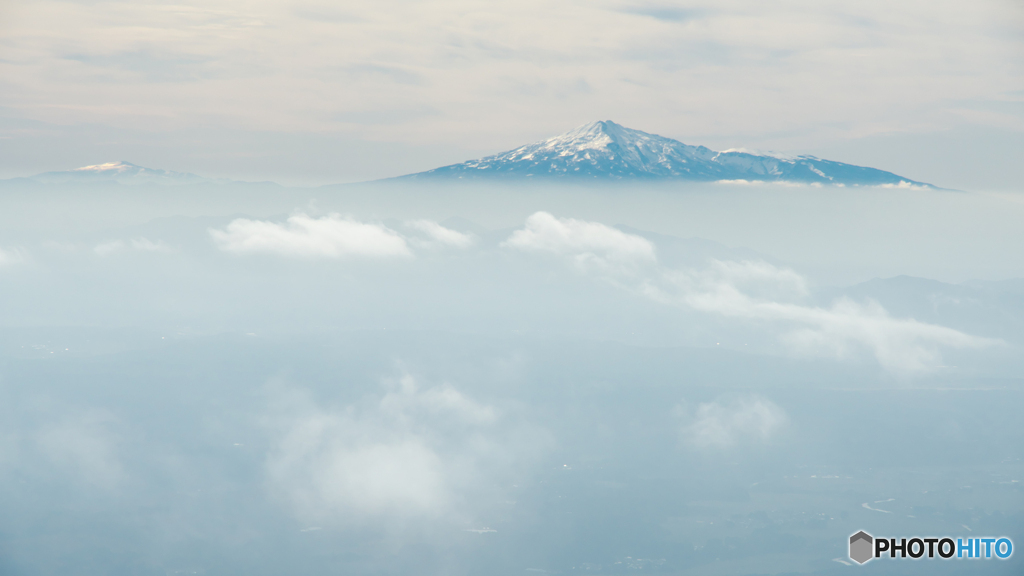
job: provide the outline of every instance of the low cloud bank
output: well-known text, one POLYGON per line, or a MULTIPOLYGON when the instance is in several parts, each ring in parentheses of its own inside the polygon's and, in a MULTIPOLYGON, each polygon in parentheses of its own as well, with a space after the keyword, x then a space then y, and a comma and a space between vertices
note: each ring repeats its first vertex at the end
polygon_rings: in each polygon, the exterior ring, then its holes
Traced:
POLYGON ((234 220, 223 230, 212 229, 208 232, 220 249, 226 252, 241 254, 269 253, 288 256, 337 258, 344 257, 411 257, 412 253, 402 235, 381 225, 365 223, 333 214, 320 218, 314 218, 300 213, 287 219, 286 224, 241 218, 234 220))
POLYGON ((892 318, 879 304, 870 301, 862 304, 846 299, 837 300, 829 309, 803 303, 809 293, 806 280, 794 271, 759 261, 728 262, 713 260, 702 270, 668 268, 657 263, 653 244, 639 236, 623 232, 602 224, 555 217, 545 212, 538 212, 527 219, 525 227, 513 233, 501 246, 526 251, 544 251, 566 257, 583 271, 603 278, 618 286, 661 303, 729 317, 782 323, 785 327, 780 340, 793 352, 805 355, 846 358, 866 349, 886 371, 907 374, 931 370, 942 364, 939 348, 971 349, 999 345, 1001 341, 966 334, 953 329, 909 319, 892 318))
POLYGON ((226 252, 238 254, 254 254, 263 253, 306 258, 409 258, 414 256, 411 246, 419 248, 467 248, 474 243, 474 236, 446 228, 430 220, 418 220, 404 223, 414 234, 406 236, 381 224, 362 222, 335 213, 318 218, 296 213, 284 223, 241 218, 231 221, 224 230, 210 228, 209 233, 219 248, 226 252))
POLYGON ((620 231, 604 224, 565 218, 558 218, 546 212, 538 212, 527 218, 524 229, 516 231, 500 246, 527 251, 551 253, 570 257, 580 268, 614 271, 621 273, 638 265, 656 262, 655 246, 647 239, 620 231))

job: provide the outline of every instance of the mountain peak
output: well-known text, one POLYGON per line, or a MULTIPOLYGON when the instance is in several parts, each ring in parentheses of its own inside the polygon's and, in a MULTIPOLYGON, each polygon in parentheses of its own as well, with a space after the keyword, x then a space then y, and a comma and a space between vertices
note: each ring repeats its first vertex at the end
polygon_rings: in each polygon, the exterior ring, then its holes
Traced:
POLYGON ((72 172, 97 173, 116 174, 133 173, 137 173, 145 171, 155 172, 154 170, 146 168, 128 162, 120 161, 109 162, 100 164, 85 166, 73 169, 72 172))
POLYGON ((609 120, 595 121, 578 127, 552 139, 566 137, 599 137, 604 136, 612 138, 621 135, 622 131, 627 131, 636 132, 609 120))
POLYGON ((114 169, 122 170, 128 168, 138 168, 138 166, 122 160, 87 166, 73 169, 77 171, 84 171, 89 170, 96 171, 114 169))
POLYGON ((436 178, 567 179, 621 180, 628 179, 666 179, 708 181, 785 181, 837 185, 930 186, 885 171, 825 160, 810 156, 793 156, 734 149, 718 152, 705 147, 688 145, 676 140, 626 127, 609 120, 589 123, 559 135, 503 153, 402 177, 406 179, 436 178))
POLYGON ((592 122, 544 141, 545 147, 563 149, 572 148, 580 150, 606 148, 612 145, 617 145, 621 147, 628 147, 642 140, 651 138, 653 135, 627 128, 611 121, 607 120, 592 122))

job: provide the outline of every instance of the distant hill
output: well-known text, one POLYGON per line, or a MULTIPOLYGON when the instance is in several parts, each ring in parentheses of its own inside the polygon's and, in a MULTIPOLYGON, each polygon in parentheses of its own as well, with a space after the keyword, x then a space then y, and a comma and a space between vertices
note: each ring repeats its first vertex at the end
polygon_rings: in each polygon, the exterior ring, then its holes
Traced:
POLYGON ((624 127, 610 121, 599 121, 588 124, 561 135, 499 154, 397 178, 402 180, 423 179, 523 179, 653 180, 736 181, 775 181, 843 185, 876 185, 933 187, 886 171, 836 162, 807 155, 791 156, 756 153, 738 149, 715 151, 702 146, 687 145, 676 140, 624 127))
POLYGON ((65 171, 47 172, 30 177, 31 180, 49 184, 82 183, 115 182, 122 184, 192 184, 213 182, 213 180, 193 174, 148 168, 122 161, 87 166, 65 171))

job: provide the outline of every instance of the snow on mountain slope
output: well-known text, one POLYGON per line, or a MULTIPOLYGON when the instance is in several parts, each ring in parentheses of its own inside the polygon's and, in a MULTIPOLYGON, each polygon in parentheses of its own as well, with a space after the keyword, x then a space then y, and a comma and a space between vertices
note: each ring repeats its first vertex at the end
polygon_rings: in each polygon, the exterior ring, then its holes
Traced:
POLYGON ((610 121, 592 122, 562 135, 499 154, 401 177, 407 179, 454 178, 458 179, 489 178, 515 179, 524 178, 576 178, 618 180, 627 179, 677 179, 707 181, 782 181, 840 185, 931 186, 880 170, 821 159, 813 156, 791 156, 753 153, 739 148, 718 152, 702 146, 687 145, 676 140, 627 128, 610 121))
POLYGON ((169 184, 188 184, 210 182, 210 180, 194 174, 147 168, 122 161, 118 161, 88 166, 66 171, 47 172, 31 177, 35 181, 51 184, 95 182, 107 182, 112 181, 124 184, 139 184, 146 183, 169 184))

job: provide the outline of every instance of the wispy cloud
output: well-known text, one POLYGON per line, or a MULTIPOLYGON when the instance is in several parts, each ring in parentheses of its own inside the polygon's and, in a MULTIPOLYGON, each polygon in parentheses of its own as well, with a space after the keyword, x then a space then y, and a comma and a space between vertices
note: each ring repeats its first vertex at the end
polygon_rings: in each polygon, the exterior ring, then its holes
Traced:
POLYGON ((421 219, 404 223, 409 228, 421 233, 426 239, 413 238, 412 242, 419 246, 428 247, 443 247, 468 248, 474 244, 476 240, 474 235, 460 232, 445 227, 434 221, 421 219))
POLYGON ((86 53, 66 54, 64 58, 85 64, 97 70, 126 72, 150 82, 172 82, 197 81, 214 75, 209 69, 210 62, 214 61, 214 57, 171 53, 159 50, 143 49, 126 51, 110 54, 94 54, 86 53))
POLYGON ((423 83, 423 78, 416 72, 398 66, 394 66, 374 64, 358 64, 347 67, 345 70, 351 76, 357 78, 367 76, 377 76, 399 84, 417 85, 423 83))
POLYGON ((706 15, 706 10, 686 8, 663 3, 658 3, 652 4, 642 3, 622 7, 617 10, 623 13, 649 17, 658 20, 670 22, 681 22, 693 20, 706 15))
POLYGON ((987 347, 999 344, 998 340, 970 335, 950 328, 909 319, 894 318, 877 302, 858 303, 848 299, 839 299, 827 308, 806 305, 799 301, 807 293, 803 279, 791 270, 778 268, 763 262, 716 262, 709 269, 700 271, 662 270, 659 277, 639 287, 640 292, 659 302, 735 318, 779 322, 785 327, 780 339, 793 351, 802 355, 849 358, 864 348, 874 356, 881 366, 890 372, 907 374, 931 370, 941 364, 940 348, 966 349, 987 347))
POLYGON ((930 370, 941 364, 940 348, 981 348, 1001 344, 998 340, 969 335, 953 329, 910 319, 894 318, 877 302, 858 303, 847 299, 838 300, 829 308, 807 305, 807 281, 795 271, 758 261, 712 261, 706 269, 671 269, 657 263, 653 244, 641 237, 623 232, 599 223, 557 218, 548 213, 540 212, 529 217, 524 228, 513 233, 502 246, 527 251, 544 251, 561 255, 581 269, 658 302, 728 317, 779 323, 782 327, 781 341, 797 354, 846 358, 866 349, 888 372, 908 374, 930 370))

